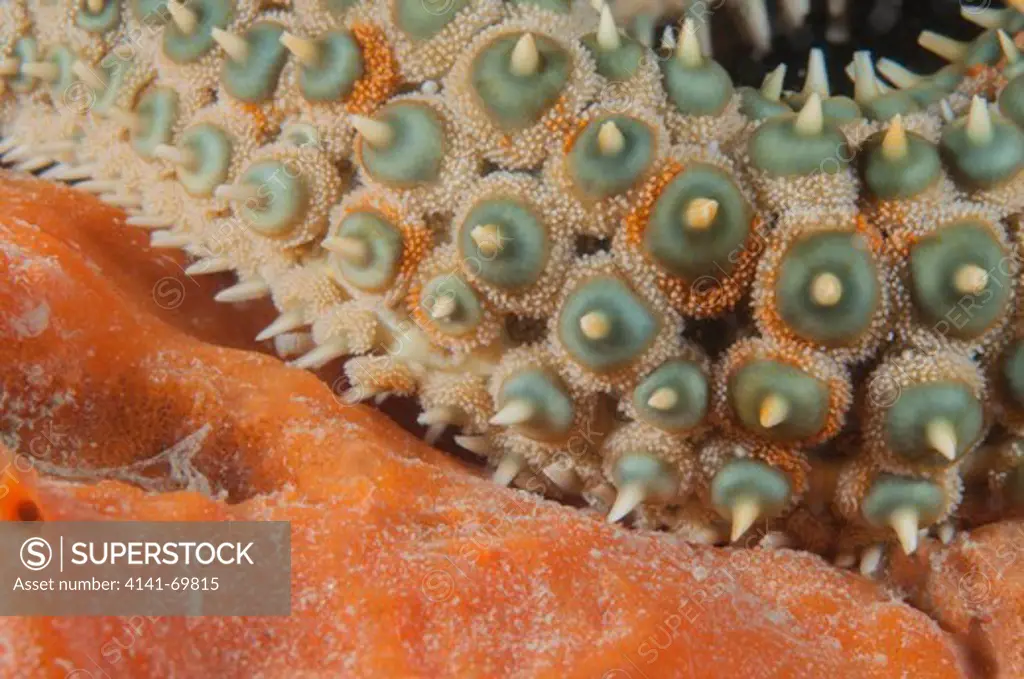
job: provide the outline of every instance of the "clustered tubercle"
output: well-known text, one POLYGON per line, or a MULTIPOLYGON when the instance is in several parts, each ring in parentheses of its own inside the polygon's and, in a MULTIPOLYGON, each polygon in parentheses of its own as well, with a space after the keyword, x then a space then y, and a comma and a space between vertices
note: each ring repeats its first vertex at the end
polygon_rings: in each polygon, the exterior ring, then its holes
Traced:
POLYGON ((701 50, 693 19, 667 31, 658 50, 618 30, 610 8, 555 0, 452 0, 443 6, 418 0, 31 0, 0 4, 0 151, 6 164, 68 182, 128 211, 128 223, 151 231, 151 246, 183 249, 194 257, 189 275, 234 271, 239 281, 216 296, 226 303, 271 296, 281 315, 259 335, 301 368, 318 368, 345 356, 350 401, 416 395, 429 439, 454 426, 458 445, 488 460, 497 481, 533 487, 692 541, 725 544, 770 521, 774 543, 802 546, 871 572, 889 541, 912 553, 923 530, 950 540, 955 526, 1006 515, 1024 505, 1024 330, 1017 307, 1024 154, 1024 62, 1018 49, 1024 16, 1014 9, 969 12, 985 31, 969 44, 925 32, 920 44, 951 62, 930 76, 860 52, 850 66, 854 98, 832 95, 821 50, 812 50, 802 91, 783 90, 784 66, 770 73, 760 89, 734 87, 727 72, 701 50))

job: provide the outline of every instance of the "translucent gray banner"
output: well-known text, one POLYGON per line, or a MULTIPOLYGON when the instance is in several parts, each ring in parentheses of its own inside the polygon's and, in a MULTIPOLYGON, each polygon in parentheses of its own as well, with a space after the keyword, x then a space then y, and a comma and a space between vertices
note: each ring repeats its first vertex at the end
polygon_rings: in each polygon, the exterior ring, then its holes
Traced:
POLYGON ((0 616, 159 615, 192 616, 289 615, 291 586, 290 524, 286 522, 108 522, 0 522, 0 616))

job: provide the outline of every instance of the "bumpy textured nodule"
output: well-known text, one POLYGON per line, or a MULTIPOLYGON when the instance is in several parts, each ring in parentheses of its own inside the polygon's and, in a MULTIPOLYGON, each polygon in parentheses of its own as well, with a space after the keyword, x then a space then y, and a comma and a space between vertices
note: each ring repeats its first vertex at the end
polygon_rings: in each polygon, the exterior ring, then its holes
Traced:
POLYGON ((281 316, 260 335, 305 369, 345 358, 352 401, 416 395, 430 438, 456 427, 456 442, 494 466, 496 480, 581 498, 616 521, 633 513, 637 523, 705 542, 735 541, 755 524, 772 521, 772 535, 848 562, 862 549, 866 573, 877 565, 880 543, 896 542, 913 552, 920 530, 933 526, 945 540, 964 495, 981 488, 988 514, 1021 509, 1024 479, 1024 328, 1019 317, 1021 213, 1024 202, 1024 62, 1017 48, 1023 16, 1012 10, 986 15, 987 31, 967 46, 926 39, 954 63, 932 76, 917 76, 888 61, 879 68, 895 87, 880 81, 869 53, 856 54, 854 99, 831 95, 820 51, 812 53, 803 90, 784 92, 778 70, 759 89, 739 88, 700 48, 699 29, 690 19, 656 51, 616 28, 610 10, 583 3, 389 0, 130 0, 21 0, 0 4, 0 153, 5 164, 77 186, 127 210, 130 224, 151 230, 153 246, 183 249, 195 258, 189 274, 235 271, 239 281, 217 295, 224 303, 271 297, 281 316))

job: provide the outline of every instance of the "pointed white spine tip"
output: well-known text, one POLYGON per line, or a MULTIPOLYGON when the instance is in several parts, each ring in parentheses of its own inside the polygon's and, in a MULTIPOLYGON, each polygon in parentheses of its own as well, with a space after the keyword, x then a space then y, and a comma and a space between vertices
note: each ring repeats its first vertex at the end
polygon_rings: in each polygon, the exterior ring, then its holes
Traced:
POLYGON ((810 50, 808 61, 807 73, 803 90, 803 94, 808 95, 815 93, 824 99, 830 97, 830 88, 823 50, 817 48, 810 50))
POLYGON ((365 264, 369 259, 370 251, 369 247, 363 239, 346 236, 333 236, 325 239, 321 244, 325 249, 336 254, 344 260, 349 263, 357 266, 365 264))
POLYGON ((47 82, 52 82, 58 79, 60 75, 60 69, 56 64, 49 62, 25 62, 21 67, 21 72, 25 75, 43 80, 47 82))
POLYGON ((299 62, 308 67, 314 67, 318 65, 320 61, 320 50, 316 42, 308 39, 297 36, 285 30, 280 36, 279 40, 284 47, 296 57, 299 62))
POLYGON ((317 369, 346 354, 348 350, 345 341, 338 339, 334 339, 319 345, 315 348, 289 364, 294 367, 302 369, 317 369))
POLYGON ((679 400, 678 392, 674 389, 666 386, 658 389, 651 395, 647 402, 648 406, 656 410, 663 411, 669 411, 677 405, 679 400))
POLYGON ((189 276, 215 274, 229 271, 233 268, 230 261, 226 258, 220 257, 209 257, 195 261, 185 269, 185 273, 189 276))
POLYGON ((880 544, 876 544, 865 548, 861 555, 859 565, 859 570, 862 575, 866 577, 872 577, 877 571, 881 563, 884 552, 884 546, 880 544))
POLYGON ((118 193, 101 194, 99 199, 109 205, 125 209, 137 209, 141 204, 141 196, 134 194, 118 193))
POLYGON ((834 273, 827 272, 816 275, 811 284, 810 296, 813 302, 817 305, 823 307, 832 307, 836 305, 841 301, 843 293, 843 287, 842 282, 834 273))
POLYGON ((667 52, 674 51, 677 45, 676 35, 672 26, 667 26, 662 35, 661 44, 661 48, 667 52))
POLYGON ((125 219, 125 223, 131 226, 136 226, 139 228, 171 228, 174 224, 174 220, 163 217, 158 217, 154 215, 133 215, 125 219))
POLYGON ((35 157, 15 165, 13 169, 18 172, 31 173, 41 169, 53 162, 49 157, 35 157))
POLYGON ((582 334, 588 339, 597 341, 605 338, 611 333, 611 323, 607 315, 599 311, 593 311, 586 314, 580 318, 579 324, 582 334))
POLYGON ((622 487, 617 494, 613 505, 607 516, 607 523, 616 523, 626 516, 642 503, 646 495, 646 488, 640 483, 629 483, 622 487))
POLYGON ((884 135, 881 149, 885 158, 893 161, 897 161, 906 157, 909 151, 909 140, 902 121, 902 116, 898 114, 893 117, 889 127, 884 135))
POLYGON ((888 80, 899 89, 907 89, 923 83, 923 78, 917 74, 907 69, 897 62, 886 58, 882 58, 877 62, 876 66, 879 72, 888 80))
POLYGON ((905 554, 910 555, 915 552, 918 544, 919 514, 915 507, 900 507, 893 511, 889 518, 889 525, 895 533, 900 544, 905 554))
POLYGON ((1004 30, 1000 29, 997 34, 1001 50, 1008 63, 1013 64, 1020 60, 1020 52, 1013 40, 1004 30))
POLYGON ((986 29, 996 29, 1003 25, 1004 17, 1004 10, 995 9, 984 7, 961 6, 960 13, 962 18, 969 22, 986 29))
POLYGON ((454 296, 448 295, 443 295, 436 300, 430 310, 430 317, 435 320, 441 320, 446 319, 452 316, 456 310, 457 304, 454 296))
POLYGON ((304 315, 301 310, 291 310, 285 312, 280 315, 270 324, 261 331, 254 339, 258 342, 268 340, 278 335, 295 330, 305 325, 305 320, 304 315))
POLYGON ((242 281, 222 290, 215 295, 214 299, 219 302, 228 303, 243 302, 262 298, 270 294, 270 287, 265 281, 259 280, 242 281))
POLYGON ((216 43, 224 50, 228 57, 237 63, 242 63, 246 61, 249 55, 249 46, 246 40, 242 37, 238 35, 220 28, 214 27, 211 31, 211 36, 216 43))
POLYGON ((806 136, 817 136, 824 130, 824 117, 821 97, 817 92, 813 92, 807 99, 805 104, 798 115, 795 124, 795 128, 798 134, 806 136))
POLYGON ((493 452, 485 436, 471 436, 461 435, 454 437, 454 442, 461 447, 475 454, 483 457, 487 457, 493 452))
POLYGON ((153 150, 153 155, 157 157, 180 167, 187 168, 193 167, 196 161, 195 154, 188 150, 165 144, 159 144, 153 150))
POLYGON ((618 30, 610 9, 608 5, 604 5, 601 10, 600 18, 596 38, 598 47, 605 51, 613 51, 619 49, 621 42, 618 30))
POLYGON ((972 264, 968 264, 960 267, 956 272, 954 276, 954 287, 957 292, 967 295, 977 295, 984 291, 989 282, 989 274, 985 269, 977 265, 972 264))
POLYGON ((158 230, 150 233, 150 247, 157 249, 180 249, 192 243, 192 238, 188 234, 182 233, 178 233, 166 230, 158 230))
POLYGON ((392 141, 394 137, 394 133, 391 127, 387 124, 365 116, 359 115, 351 115, 351 121, 352 125, 362 138, 372 146, 380 148, 387 147, 392 141))
POLYGON ((519 39, 513 49, 510 60, 510 70, 512 74, 521 77, 531 76, 537 73, 540 67, 540 55, 536 45, 535 39, 531 33, 525 33, 519 39))
POLYGON ((103 11, 104 5, 104 0, 85 0, 85 6, 88 11, 92 14, 98 14, 103 11))
POLYGON ((760 517, 761 511, 760 504, 757 499, 747 496, 740 496, 734 503, 731 508, 731 527, 730 542, 736 542, 754 523, 760 517))
POLYGON ((942 544, 947 545, 951 543, 955 537, 956 531, 953 525, 948 522, 944 522, 937 528, 937 534, 942 544))
POLYGON ((492 481, 496 484, 505 487, 509 486, 515 478, 525 467, 525 461, 520 457, 516 455, 507 455, 498 464, 492 476, 492 481))
POLYGON ((760 406, 758 416, 760 425, 766 429, 771 429, 779 425, 785 421, 790 413, 790 405, 787 399, 778 394, 773 393, 764 398, 760 406))
POLYGON ((983 146, 992 142, 994 134, 991 116, 985 98, 975 95, 972 100, 966 123, 966 131, 968 139, 974 144, 983 146))
POLYGON ((925 436, 929 446, 948 460, 952 461, 956 459, 958 444, 955 426, 943 417, 931 421, 926 425, 925 436))
POLYGON ((88 179, 96 174, 97 168, 95 165, 86 165, 74 166, 65 164, 60 165, 45 173, 45 178, 60 181, 74 181, 88 179))
POLYGON ((87 180, 74 185, 76 189, 96 194, 116 192, 122 188, 122 184, 115 180, 87 180))
POLYGON ((705 231, 713 225, 718 213, 720 205, 717 200, 699 197, 690 201, 687 205, 684 212, 684 220, 688 229, 696 231, 705 231))
POLYGON ((689 68, 695 68, 700 66, 705 62, 697 32, 696 26, 692 18, 687 18, 684 22, 680 32, 676 50, 676 57, 681 64, 689 68))
POLYGON ((87 85, 93 89, 98 90, 102 90, 106 88, 106 82, 92 68, 82 61, 75 61, 72 66, 72 72, 87 85))
POLYGON ((4 157, 4 160, 8 162, 19 162, 33 156, 36 151, 36 147, 27 145, 22 145, 14 147, 7 152, 4 157))
POLYGON ((870 51, 855 51, 853 63, 853 78, 855 86, 854 98, 859 103, 865 103, 871 101, 881 93, 875 74, 870 51))
POLYGON ((498 426, 511 426, 524 424, 532 419, 536 413, 536 407, 530 402, 523 399, 514 399, 505 404, 494 416, 490 418, 489 423, 498 426))
POLYGON ((597 139, 599 153, 604 156, 615 156, 622 152, 625 147, 626 141, 621 131, 614 121, 607 121, 600 126, 597 139))
POLYGON ((181 32, 186 35, 191 35, 195 30, 198 22, 198 18, 193 10, 177 0, 167 0, 167 8, 174 23, 181 32))
POLYGON ((918 44, 925 49, 946 60, 953 63, 962 61, 966 56, 968 49, 968 45, 932 31, 927 30, 921 32, 918 38, 918 44))
POLYGON ((462 413, 456 408, 449 406, 441 406, 439 407, 429 408, 417 416, 417 423, 424 426, 451 425, 457 424, 464 419, 462 413))
POLYGON ((259 198, 259 188, 252 184, 242 183, 236 184, 226 184, 218 186, 214 191, 214 197, 221 200, 243 202, 259 198))
POLYGON ((943 119, 946 123, 950 123, 954 121, 956 117, 954 112, 948 100, 944 99, 940 101, 940 113, 943 119))
POLYGON ((486 256, 492 256, 499 252, 502 248, 502 234, 499 226, 495 224, 484 224, 475 226, 469 234, 482 254, 486 256))
POLYGON ((763 97, 771 101, 780 101, 787 69, 786 64, 781 64, 765 76, 760 90, 763 97))

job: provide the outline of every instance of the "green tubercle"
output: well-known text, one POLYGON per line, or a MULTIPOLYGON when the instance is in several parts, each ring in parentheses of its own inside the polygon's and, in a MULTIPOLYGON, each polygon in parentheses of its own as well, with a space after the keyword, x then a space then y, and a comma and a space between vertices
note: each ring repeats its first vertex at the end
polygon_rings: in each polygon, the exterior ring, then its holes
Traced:
POLYGON ((656 143, 653 132, 647 124, 637 119, 622 115, 612 115, 598 118, 590 122, 576 138, 568 155, 568 168, 575 187, 587 198, 598 200, 622 193, 634 187, 642 178, 653 163, 656 143), (609 125, 613 126, 618 135, 610 135, 619 142, 609 146, 609 125))
POLYGON ((194 160, 188 167, 178 166, 178 180, 191 195, 204 197, 211 196, 216 187, 226 182, 230 164, 233 144, 230 138, 222 128, 210 123, 204 123, 189 128, 183 134, 177 145, 191 154, 194 160))
POLYGON ((944 160, 958 180, 972 188, 985 189, 994 187, 1017 176, 1024 165, 1024 133, 1014 125, 998 117, 991 117, 988 137, 973 131, 968 123, 969 116, 945 127, 941 138, 940 149, 944 160))
POLYGON ((120 56, 115 52, 111 52, 102 59, 94 73, 104 81, 105 85, 102 89, 93 89, 95 97, 92 102, 91 110, 102 114, 117 104, 118 98, 122 91, 122 87, 128 79, 131 69, 140 67, 137 62, 132 62, 120 56))
POLYGON ((473 333, 483 320, 484 309, 474 289, 458 274, 451 273, 436 276, 425 285, 421 295, 421 301, 431 323, 443 334, 451 336, 460 336, 473 333))
POLYGON ((695 163, 675 177, 664 189, 652 208, 644 234, 643 247, 659 267, 674 275, 690 281, 705 275, 728 275, 734 267, 737 257, 749 235, 753 214, 751 207, 730 176, 722 170, 710 165, 695 163), (698 209, 702 204, 713 209, 707 211, 698 209))
POLYGON ((977 442, 984 430, 983 405, 965 384, 957 382, 929 382, 904 388, 884 416, 884 436, 887 447, 909 462, 930 465, 949 465, 952 461, 948 456, 954 453, 957 459, 977 442))
POLYGON ((996 30, 987 30, 969 43, 967 52, 962 62, 965 66, 986 65, 995 65, 1002 57, 1002 52, 999 43, 996 30))
POLYGON ((562 438, 571 430, 575 415, 575 408, 572 397, 560 380, 543 369, 524 369, 508 377, 500 387, 497 400, 498 417, 508 405, 514 402, 523 408, 513 419, 518 420, 514 424, 517 432, 529 438, 539 440, 552 440, 562 438))
POLYGON ((743 502, 755 502, 759 511, 759 518, 771 518, 781 513, 789 503, 792 490, 790 481, 784 473, 759 460, 743 458, 731 460, 716 473, 711 482, 710 487, 712 505, 723 518, 731 519, 734 507, 743 502))
POLYGON ((120 25, 120 0, 103 0, 103 5, 99 13, 93 13, 89 8, 87 3, 83 1, 78 7, 75 18, 76 26, 88 32, 99 34, 113 30, 120 25))
MULTIPOLYGON (((364 64, 359 45, 347 31, 331 31, 319 38, 316 43, 319 53, 318 62, 312 66, 304 64, 300 66, 299 85, 305 100, 320 102, 343 100, 351 91, 353 86, 364 74, 364 64)), ((418 5, 422 0, 415 0, 418 5)))
POLYGON ((281 25, 271 22, 257 22, 244 33, 243 38, 248 46, 248 54, 244 60, 236 61, 229 56, 224 60, 220 78, 225 90, 234 98, 247 103, 261 103, 267 101, 273 97, 282 70, 287 60, 288 51, 279 41, 284 29, 281 25))
POLYGON ((318 147, 320 143, 320 132, 313 124, 292 122, 285 125, 280 134, 281 139, 287 143, 297 148, 312 147, 318 147))
POLYGON ((167 87, 155 87, 142 96, 135 108, 135 112, 138 117, 138 127, 132 131, 131 138, 133 149, 143 157, 148 158, 153 157, 153 151, 158 145, 171 143, 173 129, 179 114, 179 104, 177 92, 167 87))
POLYGON ((655 456, 645 452, 636 452, 622 455, 615 463, 612 472, 612 480, 616 487, 621 489, 631 485, 638 485, 644 488, 646 497, 667 501, 671 500, 678 491, 679 483, 679 477, 676 471, 669 465, 655 456))
MULTIPOLYGON (((15 42, 11 52, 11 58, 16 59, 21 63, 37 61, 39 54, 38 44, 34 37, 22 37, 15 42)), ((34 89, 38 81, 35 77, 26 75, 20 72, 7 78, 6 83, 14 93, 27 93, 34 89)))
POLYGON ((750 361, 741 367, 728 379, 727 393, 730 408, 742 426, 751 433, 778 441, 788 442, 811 438, 819 434, 826 425, 829 405, 829 393, 826 385, 797 367, 775 360, 761 359, 750 361))
POLYGON ((943 227, 914 245, 910 254, 911 292, 916 310, 931 324, 944 333, 959 338, 973 338, 979 336, 1008 313, 1008 304, 1013 283, 1007 263, 1008 254, 985 224, 970 220, 964 220, 943 227))
POLYGON ((194 0, 187 5, 196 14, 197 24, 190 33, 185 33, 173 22, 168 22, 163 31, 163 52, 170 60, 180 64, 192 63, 206 55, 216 44, 212 36, 212 28, 224 29, 233 18, 233 3, 229 0, 194 0))
POLYGON ((469 0, 393 0, 393 15, 396 26, 412 40, 423 41, 431 39, 446 26, 469 4, 469 0))
POLYGON ((1024 409, 1024 339, 1015 339, 1003 352, 999 365, 999 374, 1006 394, 1016 409, 1024 409))
POLYGON ((684 432, 692 429, 704 422, 708 408, 710 389, 707 376, 698 362, 676 359, 665 362, 641 381, 633 391, 632 404, 640 419, 661 429, 673 432, 684 432))
POLYGON ((748 153, 755 168, 774 176, 794 176, 821 173, 835 173, 846 167, 854 155, 849 149, 845 136, 833 122, 826 120, 819 134, 802 134, 796 127, 797 115, 775 118, 764 122, 751 137, 748 146, 748 153))
POLYGON ((888 527, 894 513, 900 510, 910 508, 917 512, 919 525, 930 525, 939 519, 944 512, 947 502, 943 489, 931 481, 882 473, 873 483, 862 503, 861 512, 867 521, 876 527, 888 527))
POLYGON ((170 14, 166 8, 166 0, 128 0, 128 5, 132 15, 140 23, 147 26, 162 26, 171 20, 170 14))
POLYGON ((347 282, 360 289, 372 292, 386 289, 394 280, 398 273, 404 248, 404 241, 400 229, 379 213, 369 210, 350 213, 341 221, 336 236, 343 238, 352 239, 362 244, 365 250, 362 256, 339 256, 333 258, 340 273, 347 282))
POLYGON ((658 319, 647 305, 620 279, 608 276, 596 276, 580 285, 567 296, 558 319, 558 338, 572 358, 587 368, 596 372, 609 372, 626 366, 641 356, 654 340, 659 327, 658 319))
POLYGON ((392 187, 409 187, 433 183, 439 177, 445 150, 445 132, 442 118, 431 106, 413 102, 397 102, 382 109, 376 116, 376 120, 387 125, 391 133, 391 138, 386 144, 374 145, 364 139, 359 147, 363 169, 375 180, 392 187))
POLYGON ((512 56, 517 44, 527 34, 517 33, 496 38, 476 56, 472 69, 472 85, 486 113, 494 124, 508 131, 515 131, 533 126, 555 104, 568 82, 573 65, 570 54, 556 42, 544 36, 532 36, 540 59, 534 72, 520 74, 513 71, 512 56))
POLYGON ((700 64, 684 63, 683 58, 669 58, 661 62, 661 67, 665 89, 670 101, 681 114, 696 116, 710 116, 719 115, 728 104, 734 93, 734 88, 730 77, 725 69, 712 59, 703 59, 700 64))
POLYGON ((761 120, 790 113, 791 109, 783 102, 770 99, 762 94, 760 90, 756 88, 744 86, 737 89, 741 99, 740 111, 743 115, 752 120, 761 120))
POLYGON ((942 164, 937 147, 920 135, 904 132, 900 129, 892 133, 888 143, 884 142, 889 131, 879 132, 865 143, 859 156, 861 175, 865 184, 874 196, 881 199, 913 198, 935 184, 941 176, 942 164))
MULTIPOLYGON (((860 105, 854 99, 844 96, 838 95, 824 98, 822 102, 822 110, 825 121, 833 125, 839 126, 864 118, 860 105)), ((792 111, 799 112, 807 102, 809 93, 798 92, 787 95, 783 98, 789 108, 786 112, 792 111)))
POLYGON ((910 93, 900 90, 894 90, 875 97, 861 105, 861 109, 866 117, 871 120, 888 120, 897 115, 904 115, 922 110, 920 106, 910 93))
POLYGON ((782 319, 798 336, 811 341, 832 346, 844 346, 855 342, 869 331, 880 301, 880 289, 876 262, 863 236, 849 232, 825 232, 811 234, 795 242, 783 256, 776 281, 775 296, 777 310, 782 319))
POLYGON ((622 82, 630 79, 638 72, 646 56, 646 50, 643 45, 631 37, 620 34, 620 45, 614 49, 602 49, 598 44, 596 34, 592 33, 583 37, 581 42, 595 60, 597 72, 608 80, 615 82, 622 82))
POLYGON ((73 51, 65 45, 55 45, 47 51, 46 61, 57 66, 59 70, 58 78, 49 84, 52 99, 56 102, 63 102, 69 90, 76 78, 72 70, 74 64, 77 59, 73 51))
POLYGON ((999 107, 1002 112, 1019 127, 1024 127, 1024 72, 1012 79, 1002 91, 999 100, 999 107))
POLYGON ((248 167, 240 178, 240 183, 258 187, 258 197, 245 202, 244 216, 247 226, 263 236, 272 237, 285 237, 303 221, 308 207, 309 199, 308 190, 300 174, 279 161, 269 160, 256 163, 248 167))
POLYGON ((526 202, 516 198, 490 198, 478 202, 469 212, 459 231, 458 242, 464 265, 487 283, 505 290, 518 290, 526 288, 537 282, 541 276, 547 261, 550 246, 547 229, 540 217, 526 202))

